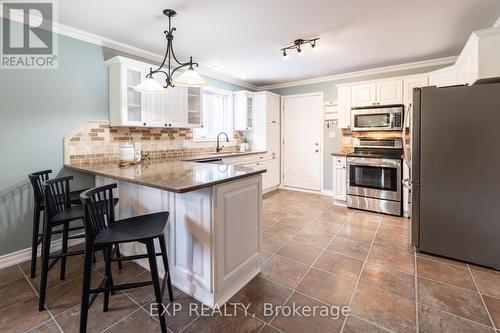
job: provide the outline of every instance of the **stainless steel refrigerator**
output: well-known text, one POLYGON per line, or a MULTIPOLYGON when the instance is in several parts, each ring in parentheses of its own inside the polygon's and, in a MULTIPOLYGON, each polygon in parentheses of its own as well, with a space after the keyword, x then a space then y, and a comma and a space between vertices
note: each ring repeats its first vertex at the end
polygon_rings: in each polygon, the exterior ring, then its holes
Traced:
POLYGON ((500 270, 500 83, 491 83, 469 86, 458 86, 441 88, 429 87, 415 89, 414 94, 412 124, 411 178, 412 198, 412 241, 418 251, 439 255, 500 270))

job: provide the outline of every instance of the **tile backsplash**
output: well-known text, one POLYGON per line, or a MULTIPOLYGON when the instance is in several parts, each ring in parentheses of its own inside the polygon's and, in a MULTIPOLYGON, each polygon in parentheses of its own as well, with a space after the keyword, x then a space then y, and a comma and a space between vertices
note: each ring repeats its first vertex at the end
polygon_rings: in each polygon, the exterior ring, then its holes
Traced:
MULTIPOLYGON (((168 128, 115 127, 110 127, 109 121, 86 121, 79 126, 64 138, 64 164, 82 164, 119 162, 120 146, 126 143, 140 142, 142 151, 149 152, 152 160, 178 158, 207 153, 215 151, 215 142, 199 142, 193 141, 192 129, 168 128)), ((234 131, 234 141, 225 144, 224 151, 230 151, 237 150, 237 146, 242 140, 242 132, 234 131)))

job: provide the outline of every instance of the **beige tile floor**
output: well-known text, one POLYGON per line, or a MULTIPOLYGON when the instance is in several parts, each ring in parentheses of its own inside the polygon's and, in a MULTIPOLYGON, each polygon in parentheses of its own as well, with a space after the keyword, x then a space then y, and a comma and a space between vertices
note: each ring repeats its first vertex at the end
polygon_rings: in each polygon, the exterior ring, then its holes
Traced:
MULTIPOLYGON (((434 256, 414 253, 410 244, 410 227, 407 219, 386 216, 334 207, 328 197, 298 192, 277 191, 265 196, 263 247, 260 274, 234 296, 226 307, 229 317, 190 315, 187 310, 190 302, 197 302, 181 291, 174 290, 175 302, 184 306, 183 310, 167 318, 170 332, 404 332, 500 332, 500 272, 434 256), (264 310, 264 302, 277 306, 349 306, 352 315, 335 318, 320 315, 286 316, 283 312, 269 317, 264 310), (238 303, 251 304, 246 314, 238 303)), ((66 281, 58 281, 57 267, 50 273, 47 310, 40 313, 37 309, 39 277, 32 280, 28 278, 29 262, 0 270, 0 332, 78 332, 82 258, 75 257, 70 259, 66 281)), ((92 306, 89 316, 88 332, 159 332, 159 322, 148 314, 149 305, 154 297, 150 286, 118 293, 111 297, 110 312, 102 313, 102 297, 92 306)), ((139 281, 149 279, 149 272, 131 262, 121 271, 114 269, 114 281, 139 281)), ((103 267, 100 260, 96 266, 96 282, 103 267)))

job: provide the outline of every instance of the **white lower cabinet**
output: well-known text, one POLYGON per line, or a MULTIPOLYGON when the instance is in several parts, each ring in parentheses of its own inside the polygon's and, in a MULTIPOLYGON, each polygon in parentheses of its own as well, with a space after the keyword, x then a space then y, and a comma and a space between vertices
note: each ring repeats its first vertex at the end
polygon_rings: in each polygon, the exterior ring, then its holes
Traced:
POLYGON ((333 156, 333 180, 332 178, 333 185, 333 199, 339 201, 345 202, 347 199, 346 195, 347 189, 347 165, 345 156, 333 156))
POLYGON ((264 190, 274 188, 278 186, 279 184, 279 160, 277 159, 271 159, 273 160, 268 160, 263 162, 259 162, 256 164, 262 168, 268 170, 263 175, 263 188, 264 190))
MULTIPOLYGON (((95 181, 98 186, 117 182, 118 186, 113 192, 120 200, 115 209, 115 215, 121 219, 146 214, 169 211, 169 219, 165 232, 172 285, 206 305, 213 308, 217 304, 224 304, 260 271, 259 260, 262 241, 262 189, 261 178, 257 176, 236 180, 184 193, 175 193, 97 175, 95 181)), ((136 255, 145 253, 145 245, 138 242, 120 244, 120 249, 124 255, 136 255)), ((136 263, 149 270, 149 265, 147 259, 138 259, 136 263)), ((163 261, 158 258, 158 271, 162 278, 164 273, 163 261)), ((159 245, 156 241, 155 247, 159 251, 159 245)))
POLYGON ((248 155, 225 157, 223 159, 223 164, 228 165, 232 165, 249 167, 257 169, 266 169, 266 172, 262 174, 262 187, 264 192, 274 189, 279 186, 280 182, 280 158, 269 159, 267 154, 250 154, 248 155))

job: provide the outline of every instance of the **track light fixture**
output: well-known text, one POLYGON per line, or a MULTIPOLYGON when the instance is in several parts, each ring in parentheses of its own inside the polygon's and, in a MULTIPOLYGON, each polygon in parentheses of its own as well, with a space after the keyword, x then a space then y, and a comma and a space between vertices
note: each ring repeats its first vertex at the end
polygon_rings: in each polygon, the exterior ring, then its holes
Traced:
POLYGON ((293 42, 293 44, 280 49, 282 52, 283 60, 288 60, 289 56, 287 52, 289 50, 296 50, 299 56, 303 56, 304 54, 304 50, 303 45, 305 45, 309 44, 314 52, 316 52, 318 48, 317 45, 317 41, 321 38, 315 37, 317 38, 305 39, 298 39, 293 42))

